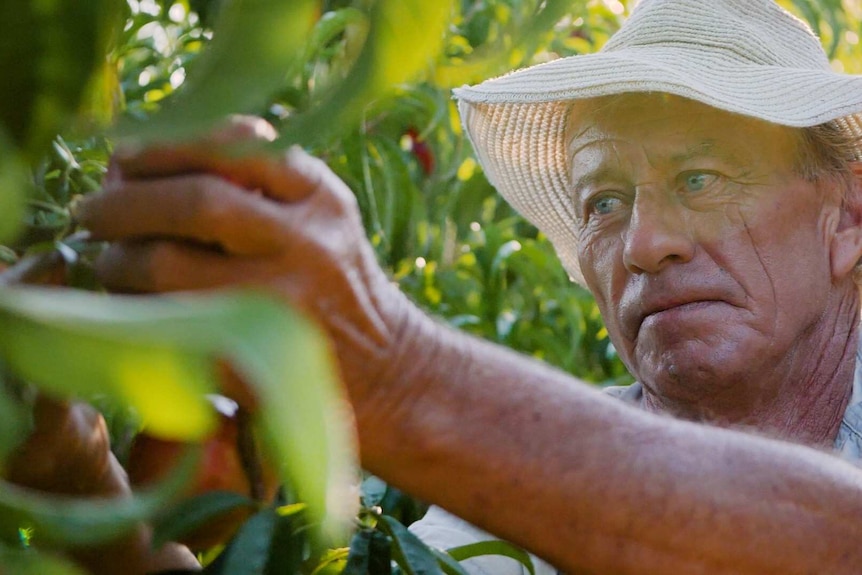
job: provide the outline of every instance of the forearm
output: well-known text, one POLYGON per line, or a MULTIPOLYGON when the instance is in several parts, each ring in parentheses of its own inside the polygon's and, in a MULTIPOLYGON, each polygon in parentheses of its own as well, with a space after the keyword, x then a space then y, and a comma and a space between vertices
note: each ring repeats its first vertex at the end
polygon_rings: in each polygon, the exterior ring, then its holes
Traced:
POLYGON ((536 362, 418 319, 400 335, 404 360, 391 366, 391 376, 367 409, 357 405, 364 465, 392 482, 546 558, 569 573, 852 573, 862 561, 862 523, 862 483, 859 471, 835 458, 806 448, 647 414, 629 407, 536 362))

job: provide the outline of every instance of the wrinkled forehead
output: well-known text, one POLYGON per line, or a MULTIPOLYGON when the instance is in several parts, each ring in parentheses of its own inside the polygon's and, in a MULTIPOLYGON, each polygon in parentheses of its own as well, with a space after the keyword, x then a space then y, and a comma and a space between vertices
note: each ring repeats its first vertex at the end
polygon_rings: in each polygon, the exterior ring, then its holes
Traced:
POLYGON ((642 146, 646 153, 681 158, 701 155, 721 157, 739 164, 754 162, 760 165, 774 165, 777 170, 795 165, 803 135, 800 130, 721 110, 693 100, 664 93, 629 93, 624 94, 573 101, 567 119, 566 142, 570 170, 577 170, 577 154, 602 145, 614 152, 627 145, 642 146))

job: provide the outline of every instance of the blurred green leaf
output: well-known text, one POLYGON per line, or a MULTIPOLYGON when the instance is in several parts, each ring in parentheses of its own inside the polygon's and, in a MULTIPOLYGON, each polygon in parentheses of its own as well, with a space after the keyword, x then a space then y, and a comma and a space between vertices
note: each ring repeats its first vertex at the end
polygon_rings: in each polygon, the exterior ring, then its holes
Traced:
POLYGON ((313 22, 316 4, 315 0, 222 0, 213 33, 213 38, 205 51, 190 67, 184 84, 173 99, 165 103, 162 110, 144 122, 127 119, 118 126, 116 134, 140 144, 160 140, 186 139, 204 133, 230 113, 259 113, 276 90, 284 85, 286 73, 302 53, 313 22))
POLYGON ((21 0, 4 0, 0 5, 0 57, 3 63, 4 88, 0 93, 0 126, 7 130, 32 161, 41 155, 57 132, 66 127, 71 116, 78 110, 85 88, 96 70, 104 62, 109 42, 121 11, 122 0, 93 0, 78 2, 21 0))
POLYGON ((520 28, 508 26, 505 34, 500 34, 495 42, 483 42, 480 48, 465 58, 442 64, 435 69, 433 75, 434 82, 440 87, 453 88, 468 83, 475 83, 522 66, 527 56, 531 56, 542 42, 542 36, 548 33, 556 22, 573 8, 573 2, 569 0, 546 0, 535 3, 535 12, 525 20, 520 28))
MULTIPOLYGON (((32 188, 26 165, 18 151, 8 138, 2 124, 0 124, 0 242, 8 241, 14 238, 22 227, 25 200, 32 188)), ((1 95, 4 90, 0 90, 1 95)))
POLYGON ((350 493, 355 470, 351 413, 339 387, 324 336, 292 310, 265 297, 250 294, 206 297, 111 297, 71 291, 9 288, 0 291, 0 353, 11 367, 47 391, 62 395, 98 392, 134 405, 152 434, 181 439, 200 437, 209 430, 213 416, 204 394, 214 389, 212 364, 216 357, 228 360, 261 397, 260 425, 273 461, 278 462, 282 478, 288 481, 308 505, 311 521, 319 524, 323 535, 340 538, 354 512, 355 499, 350 493), (44 350, 51 350, 51 361, 45 361, 44 350))
POLYGON ((84 571, 67 561, 57 558, 34 549, 11 549, 0 543, 0 574, 5 575, 87 575, 84 571))
POLYGON ((215 343, 197 338, 185 324, 191 314, 172 310, 167 302, 154 302, 150 307, 145 302, 48 289, 9 288, 0 292, 0 352, 11 368, 49 392, 61 396, 102 394, 135 406, 154 435, 179 439, 199 439, 211 430, 213 415, 204 394, 214 391, 212 363, 207 347, 215 349, 215 343), (51 350, 51 361, 45 361, 45 350, 51 350), (188 328, 190 338, 182 336, 188 328))
POLYGON ((351 70, 343 81, 333 83, 318 105, 307 111, 290 117, 282 131, 282 137, 276 145, 282 147, 293 144, 314 145, 327 141, 348 126, 357 126, 367 105, 401 83, 414 79, 422 72, 430 69, 442 48, 443 37, 453 5, 453 0, 440 0, 433 2, 406 2, 402 0, 378 0, 372 7, 368 36, 361 52, 351 70))
POLYGON ((3 379, 3 375, 0 371, 0 476, 2 476, 3 469, 2 465, 8 455, 20 442, 24 440, 31 427, 30 423, 32 419, 29 412, 29 407, 13 395, 3 379))
POLYGON ((311 575, 341 575, 346 565, 349 549, 347 548, 338 548, 326 551, 311 572, 311 575))

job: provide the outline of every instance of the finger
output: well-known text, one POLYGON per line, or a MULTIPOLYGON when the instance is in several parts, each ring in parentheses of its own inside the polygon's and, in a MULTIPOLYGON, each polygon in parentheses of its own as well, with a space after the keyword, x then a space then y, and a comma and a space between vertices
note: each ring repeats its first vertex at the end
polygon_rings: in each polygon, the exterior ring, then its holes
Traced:
POLYGON ((96 262, 96 271, 100 281, 108 290, 129 293, 156 293, 200 290, 241 285, 263 285, 270 277, 272 267, 267 260, 232 256, 191 244, 168 240, 154 240, 148 241, 115 243, 105 249, 96 262))
POLYGON ((258 146, 268 140, 269 134, 261 135, 266 129, 250 123, 247 119, 232 124, 212 138, 199 142, 148 148, 140 150, 128 149, 118 151, 112 159, 112 164, 124 178, 135 179, 171 176, 180 174, 206 172, 217 174, 247 189, 262 190, 268 197, 286 202, 297 202, 324 188, 341 195, 351 193, 344 183, 331 172, 324 162, 307 154, 297 146, 284 153, 276 153, 258 146))
POLYGON ((128 179, 162 177, 195 172, 206 172, 215 173, 248 189, 260 189, 272 197, 285 201, 297 201, 313 193, 318 186, 321 171, 328 171, 325 164, 316 162, 298 148, 292 149, 285 154, 273 153, 262 146, 276 139, 277 133, 273 127, 262 119, 246 116, 232 116, 227 123, 207 137, 198 141, 138 149, 128 146, 118 149, 111 162, 116 172, 128 179))
POLYGON ((252 148, 241 148, 221 149, 199 145, 189 145, 177 148, 157 148, 144 150, 132 157, 115 159, 124 177, 128 179, 160 177, 188 173, 214 173, 249 190, 260 190, 268 197, 283 202, 298 202, 310 196, 325 186, 335 189, 346 187, 329 169, 322 161, 309 155, 296 146, 286 152, 274 155, 270 152, 252 148))
POLYGON ((83 199, 77 208, 76 216, 81 224, 90 230, 93 238, 107 241, 168 236, 216 246, 231 254, 244 255, 263 255, 280 251, 283 247, 284 234, 279 205, 212 175, 200 174, 191 176, 178 176, 156 181, 140 180, 126 181, 83 199))
POLYGON ((161 177, 189 172, 188 163, 199 164, 212 161, 213 152, 219 150, 228 157, 232 148, 237 151, 254 149, 254 145, 274 141, 277 137, 277 133, 271 124, 260 118, 249 116, 234 115, 205 137, 197 140, 140 148, 128 143, 119 146, 111 160, 126 177, 136 178, 157 176, 161 177))

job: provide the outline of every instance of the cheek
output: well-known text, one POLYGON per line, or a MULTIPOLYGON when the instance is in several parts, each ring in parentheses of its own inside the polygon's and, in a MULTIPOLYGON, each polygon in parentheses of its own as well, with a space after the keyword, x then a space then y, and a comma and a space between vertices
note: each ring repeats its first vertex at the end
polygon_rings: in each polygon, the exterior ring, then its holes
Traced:
POLYGON ((612 283, 612 278, 616 275, 615 268, 623 262, 621 258, 622 252, 621 241, 617 238, 609 237, 605 234, 598 234, 580 233, 578 240, 578 256, 580 267, 588 287, 598 299, 610 293, 609 287, 612 283))
POLYGON ((733 233, 728 235, 728 245, 720 250, 726 257, 725 263, 755 303, 762 305, 772 301, 778 313, 793 310, 793 314, 803 315, 805 308, 818 308, 830 290, 831 278, 828 242, 825 236, 820 207, 813 200, 793 202, 785 199, 763 205, 757 210, 738 209, 727 221, 734 222, 733 233))
POLYGON ((626 280, 626 273, 623 261, 623 240, 618 234, 604 234, 591 236, 583 235, 579 238, 579 261, 586 285, 594 297, 608 329, 611 334, 618 332, 616 319, 617 315, 617 303, 621 300, 626 280))

